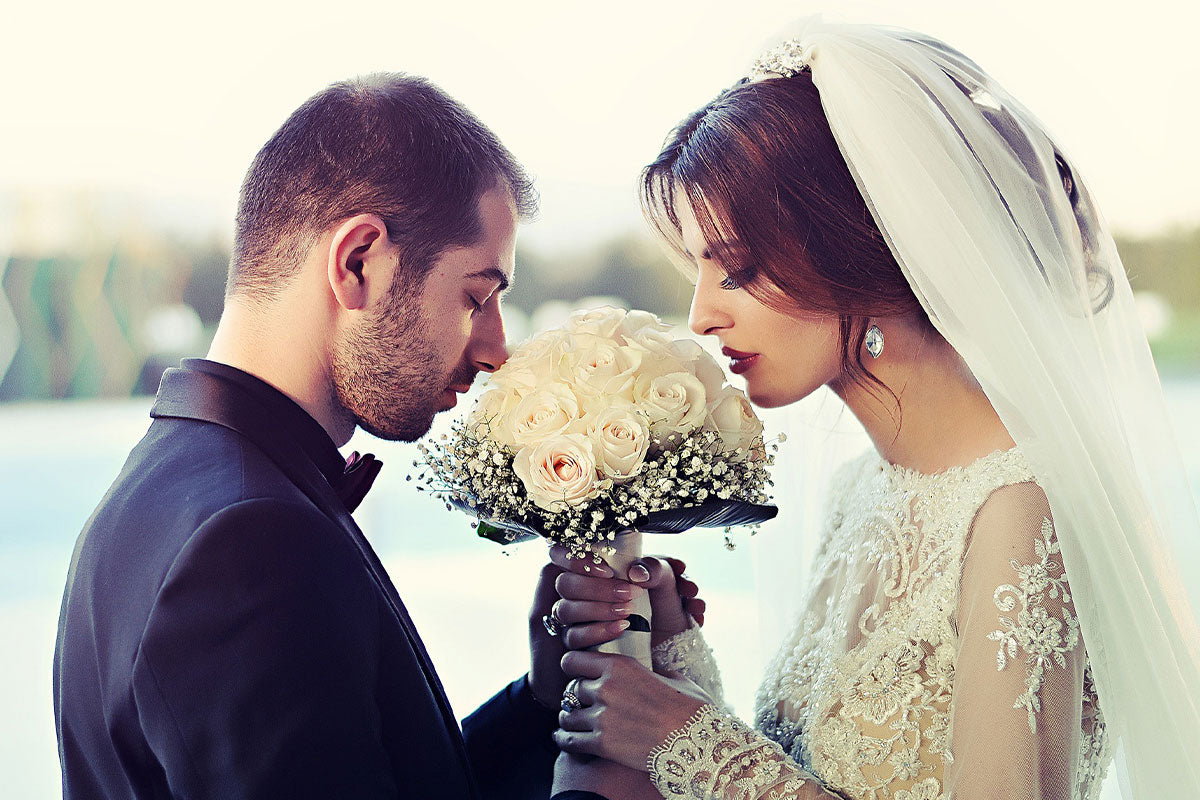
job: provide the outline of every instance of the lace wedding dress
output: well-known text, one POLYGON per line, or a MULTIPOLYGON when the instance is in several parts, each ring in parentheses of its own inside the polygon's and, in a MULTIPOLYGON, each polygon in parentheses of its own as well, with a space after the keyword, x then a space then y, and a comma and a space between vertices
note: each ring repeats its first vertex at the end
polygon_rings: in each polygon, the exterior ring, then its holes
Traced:
MULTIPOLYGON (((649 771, 656 786, 666 798, 870 798, 874 800, 934 800, 938 798, 1095 798, 1112 756, 1047 502, 1018 449, 994 452, 969 465, 927 475, 890 465, 872 451, 842 468, 834 482, 834 496, 803 612, 768 670, 756 701, 756 731, 714 704, 706 706, 650 754, 649 771)), ((656 647, 655 666, 682 671, 722 703, 719 673, 699 630, 694 628, 656 647)))

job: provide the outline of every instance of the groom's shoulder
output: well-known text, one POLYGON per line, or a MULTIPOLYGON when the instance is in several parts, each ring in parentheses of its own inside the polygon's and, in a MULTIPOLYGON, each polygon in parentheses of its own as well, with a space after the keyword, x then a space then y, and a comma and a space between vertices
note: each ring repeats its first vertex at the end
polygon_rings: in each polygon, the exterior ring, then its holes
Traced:
POLYGON ((241 435, 220 425, 188 419, 157 419, 131 453, 102 506, 108 504, 175 517, 183 527, 194 528, 199 522, 223 508, 253 498, 275 498, 309 504, 307 498, 268 456, 241 435))
POLYGON ((147 569, 160 572, 168 567, 202 526, 220 529, 237 525, 241 517, 252 512, 257 526, 273 513, 281 525, 296 527, 302 519, 304 528, 329 532, 337 525, 319 511, 267 455, 236 433, 218 425, 191 420, 158 419, 132 451, 123 468, 84 529, 78 549, 84 561, 96 561, 94 566, 121 571, 147 569))

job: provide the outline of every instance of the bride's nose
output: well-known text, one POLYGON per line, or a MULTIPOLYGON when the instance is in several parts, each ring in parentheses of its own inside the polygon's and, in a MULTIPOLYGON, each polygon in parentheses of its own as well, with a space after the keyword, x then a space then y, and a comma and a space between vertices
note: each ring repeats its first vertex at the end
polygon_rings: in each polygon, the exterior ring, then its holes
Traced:
POLYGON ((701 270, 694 291, 689 314, 689 328, 698 335, 711 335, 731 326, 732 322, 730 316, 721 307, 720 299, 721 291, 715 284, 711 276, 706 274, 709 270, 701 270))

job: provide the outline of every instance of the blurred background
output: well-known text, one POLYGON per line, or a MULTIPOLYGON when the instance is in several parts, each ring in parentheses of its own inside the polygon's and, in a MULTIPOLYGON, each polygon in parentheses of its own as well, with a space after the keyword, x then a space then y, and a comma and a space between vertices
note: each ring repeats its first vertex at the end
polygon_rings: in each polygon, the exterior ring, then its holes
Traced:
MULTIPOLYGON (((743 73, 756 54, 800 15, 826 10, 848 20, 902 24, 943 38, 968 53, 1045 121, 1085 174, 1114 231, 1141 309, 1194 489, 1200 485, 1200 152, 1194 144, 1200 113, 1192 100, 1200 71, 1191 55, 1200 11, 1169 0, 1144 0, 1134 9, 1101 13, 1093 3, 1013 0, 1001 6, 934 0, 839 2, 835 8, 804 2, 428 3, 362 2, 346 7, 216 1, 193 7, 119 1, 101 4, 41 3, 5 10, 6 44, 0 52, 0 424, 0 795, 17 799, 60 794, 49 681, 58 607, 74 538, 142 433, 162 369, 205 351, 220 314, 238 184, 254 153, 298 103, 333 80, 381 69, 426 74, 476 112, 526 164, 542 192, 542 214, 521 232, 516 283, 505 311, 512 341, 561 321, 571 308, 604 301, 651 310, 679 323, 685 319, 691 289, 673 270, 639 218, 635 179, 673 125, 743 73)), ((358 435, 347 449, 372 450, 389 465, 357 516, 375 544, 423 632, 460 716, 525 669, 525 613, 544 550, 536 542, 507 551, 473 537, 465 517, 444 512, 403 481, 414 449, 358 435)), ((649 547, 684 555, 711 606, 707 627, 736 709, 749 716, 758 675, 780 632, 759 627, 754 539, 728 552, 719 533, 697 532, 649 547)), ((792 536, 817 517, 824 488, 818 479, 798 485, 796 475, 819 475, 866 441, 834 399, 820 393, 794 408, 766 415, 771 430, 807 431, 784 447, 777 477, 783 513, 757 536, 792 536)))

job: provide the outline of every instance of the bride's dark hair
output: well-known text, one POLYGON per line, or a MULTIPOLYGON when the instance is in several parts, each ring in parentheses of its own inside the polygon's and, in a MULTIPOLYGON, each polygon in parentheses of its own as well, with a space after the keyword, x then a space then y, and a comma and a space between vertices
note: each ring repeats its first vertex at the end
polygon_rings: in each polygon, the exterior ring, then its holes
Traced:
MULTIPOLYGON (((682 243, 678 204, 691 207, 704 238, 728 274, 761 302, 784 313, 835 313, 840 319, 842 368, 847 377, 891 394, 863 367, 862 348, 870 316, 909 315, 929 326, 926 315, 875 222, 834 139, 809 70, 790 78, 740 82, 685 119, 669 136, 659 157, 642 171, 641 197, 647 219, 673 247, 682 270, 694 274, 694 267, 682 243)), ((1081 225, 1088 276, 1099 310, 1112 293, 1112 279, 1094 264, 1087 226, 1081 225)), ((1082 210, 1074 180, 1064 159, 1056 152, 1063 187, 1078 215, 1082 210)), ((988 119, 1020 158, 1024 149, 1010 137, 1004 119, 988 119)), ((936 235, 936 220, 931 220, 931 235, 936 235)))
POLYGON ((842 366, 847 377, 878 384, 862 364, 862 345, 870 316, 911 315, 925 321, 925 314, 872 217, 834 140, 808 71, 795 77, 736 84, 684 120, 669 136, 659 157, 642 171, 642 205, 649 221, 670 243, 682 268, 695 272, 680 237, 679 203, 692 208, 705 241, 717 252, 722 269, 761 302, 785 313, 835 313, 840 317, 842 366))

